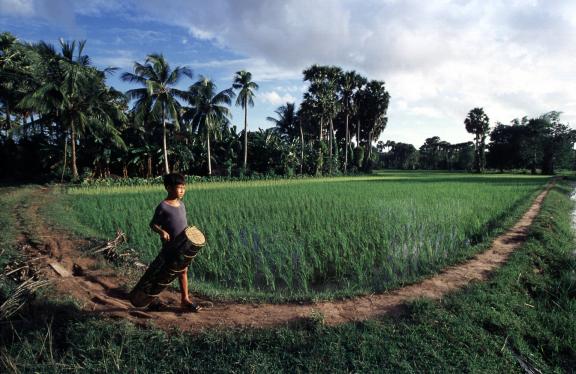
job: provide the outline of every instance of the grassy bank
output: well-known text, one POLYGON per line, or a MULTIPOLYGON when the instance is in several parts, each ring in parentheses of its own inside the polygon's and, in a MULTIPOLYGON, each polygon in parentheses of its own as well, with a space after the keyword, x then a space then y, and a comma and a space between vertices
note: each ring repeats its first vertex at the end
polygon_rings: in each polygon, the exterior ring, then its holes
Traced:
MULTIPOLYGON (((451 174, 447 173, 415 173, 403 172, 369 176, 298 180, 202 183, 191 184, 185 197, 189 222, 201 228, 208 238, 208 243, 189 271, 193 290, 212 298, 223 298, 280 301, 293 300, 326 299, 383 291, 436 272, 446 266, 463 260, 479 250, 486 240, 515 221, 525 210, 547 179, 540 176, 451 174)), ((98 187, 71 189, 65 197, 70 210, 65 215, 78 221, 75 227, 88 234, 112 237, 118 227, 122 229, 145 261, 151 261, 158 253, 159 239, 148 227, 153 210, 166 194, 161 186, 139 186, 135 187, 98 187)))
POLYGON ((266 330, 243 330, 211 331, 191 336, 174 331, 167 333, 151 329, 142 329, 126 323, 83 316, 70 305, 46 300, 33 314, 15 317, 11 325, 3 324, 0 336, 0 358, 5 370, 28 372, 154 372, 387 372, 523 372, 524 368, 536 368, 544 372, 571 372, 576 366, 576 258, 574 252, 574 232, 571 226, 571 213, 573 206, 568 197, 572 187, 564 183, 552 190, 532 228, 528 242, 512 256, 508 263, 487 282, 475 284, 439 302, 421 300, 410 304, 404 317, 383 319, 334 327, 324 326, 321 315, 295 325, 266 330))

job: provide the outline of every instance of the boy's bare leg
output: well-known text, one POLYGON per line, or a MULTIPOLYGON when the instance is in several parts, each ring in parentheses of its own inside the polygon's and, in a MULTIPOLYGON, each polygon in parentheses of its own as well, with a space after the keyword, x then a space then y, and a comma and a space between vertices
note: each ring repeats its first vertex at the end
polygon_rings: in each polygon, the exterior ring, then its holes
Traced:
POLYGON ((187 305, 192 304, 192 303, 189 297, 188 288, 188 279, 187 274, 188 268, 187 268, 178 276, 180 286, 181 294, 181 301, 182 305, 187 305))

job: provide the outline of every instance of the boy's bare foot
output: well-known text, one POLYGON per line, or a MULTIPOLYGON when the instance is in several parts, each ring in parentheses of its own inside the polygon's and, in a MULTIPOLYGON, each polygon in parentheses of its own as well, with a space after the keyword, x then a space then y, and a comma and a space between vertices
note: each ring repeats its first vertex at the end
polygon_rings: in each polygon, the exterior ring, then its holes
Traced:
POLYGON ((183 308, 192 312, 198 312, 202 309, 201 306, 198 305, 189 301, 183 301, 182 304, 181 304, 183 308))

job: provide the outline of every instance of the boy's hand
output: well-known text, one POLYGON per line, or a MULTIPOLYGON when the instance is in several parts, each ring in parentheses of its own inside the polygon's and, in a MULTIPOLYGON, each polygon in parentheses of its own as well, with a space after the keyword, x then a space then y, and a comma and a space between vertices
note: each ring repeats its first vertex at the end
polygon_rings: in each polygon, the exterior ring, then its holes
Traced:
POLYGON ((166 231, 162 231, 160 234, 162 240, 168 242, 166 241, 170 241, 170 236, 166 231))

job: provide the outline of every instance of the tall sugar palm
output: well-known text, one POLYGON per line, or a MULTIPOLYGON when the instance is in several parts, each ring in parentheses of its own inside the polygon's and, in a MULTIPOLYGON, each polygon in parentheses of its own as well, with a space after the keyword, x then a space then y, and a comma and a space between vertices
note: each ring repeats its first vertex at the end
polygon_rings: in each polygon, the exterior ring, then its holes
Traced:
POLYGON ((349 118, 355 112, 354 97, 354 93, 356 92, 367 82, 365 78, 353 71, 349 71, 340 75, 339 86, 339 96, 340 106, 345 114, 345 154, 344 171, 347 172, 348 156, 348 151, 350 143, 349 118))
POLYGON ((176 129, 179 129, 179 120, 178 116, 181 106, 176 98, 186 99, 187 93, 174 87, 185 76, 192 78, 192 72, 189 68, 177 66, 176 68, 172 69, 162 54, 149 54, 143 64, 134 61, 134 73, 125 72, 122 76, 122 80, 133 83, 140 84, 142 88, 134 89, 127 91, 126 95, 131 99, 137 100, 133 109, 137 114, 138 119, 143 119, 150 115, 154 118, 161 119, 163 134, 162 140, 165 172, 170 174, 170 169, 168 161, 167 142, 167 120, 171 120, 176 129))
POLYGON ((489 118, 484 112, 483 108, 473 108, 468 114, 464 122, 466 131, 475 135, 474 143, 475 149, 475 166, 476 172, 480 173, 484 171, 485 163, 485 142, 489 129, 489 118))
POLYGON ((253 97, 255 96, 253 92, 259 89, 259 85, 252 81, 252 74, 247 71, 243 70, 235 73, 233 85, 233 89, 240 90, 236 102, 236 106, 241 106, 244 110, 244 151, 243 168, 246 169, 247 165, 247 151, 248 147, 247 130, 247 107, 249 106, 253 107, 254 105, 253 97))
POLYGON ((386 127, 388 118, 386 117, 390 99, 390 96, 385 87, 385 83, 382 81, 371 80, 364 88, 358 92, 358 114, 359 118, 358 121, 362 121, 365 134, 366 148, 365 153, 365 167, 367 167, 372 153, 372 142, 379 137, 386 127))
POLYGON ((229 107, 235 94, 231 87, 217 93, 217 87, 211 80, 205 77, 201 76, 199 80, 190 87, 187 93, 187 99, 191 106, 184 112, 184 118, 191 123, 192 131, 199 133, 204 133, 206 138, 208 170, 208 175, 212 174, 210 139, 211 133, 217 134, 218 130, 224 125, 229 124, 231 113, 229 107))
POLYGON ((342 73, 341 67, 333 66, 325 66, 313 65, 303 71, 304 81, 309 81, 310 85, 307 92, 304 95, 304 100, 312 103, 317 109, 320 120, 320 144, 322 140, 323 126, 326 122, 329 126, 329 168, 331 173, 334 161, 332 157, 333 155, 333 139, 334 135, 333 120, 337 114, 339 109, 339 104, 337 98, 337 86, 339 77, 342 73))

